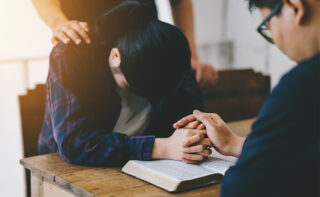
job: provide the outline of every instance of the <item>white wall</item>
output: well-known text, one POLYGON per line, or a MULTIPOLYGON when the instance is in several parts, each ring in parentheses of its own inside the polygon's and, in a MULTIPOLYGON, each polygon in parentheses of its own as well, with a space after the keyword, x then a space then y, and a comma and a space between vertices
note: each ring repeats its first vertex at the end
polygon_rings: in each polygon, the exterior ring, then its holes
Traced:
POLYGON ((36 56, 48 56, 51 46, 50 41, 50 32, 38 17, 31 4, 31 0, 0 0, 0 66, 0 159, 0 196, 10 196, 18 197, 25 196, 24 179, 24 171, 19 162, 23 155, 20 119, 20 114, 17 95, 25 92, 26 85, 31 87, 36 82, 44 82, 47 69, 47 61, 41 63, 37 62, 31 63, 28 73, 25 72, 22 62, 18 62, 10 61, 5 63, 1 62, 2 60, 33 57, 36 56), (32 80, 27 85, 24 80, 27 75, 32 80))
POLYGON ((50 31, 39 18, 34 9, 31 3, 31 0, 0 0, 0 24, 1 28, 0 35, 0 59, 4 59, 22 57, 29 57, 47 55, 51 48, 50 39, 50 31))
MULTIPOLYGON (((247 1, 243 0, 193 0, 195 20, 195 28, 196 42, 199 56, 202 61, 210 63, 219 69, 223 69, 232 67, 237 68, 244 68, 253 67, 257 72, 262 72, 271 76, 271 81, 273 87, 277 84, 281 76, 296 64, 291 61, 274 46, 268 43, 257 33, 256 28, 260 23, 262 19, 258 11, 252 13, 248 12, 247 1)), ((159 11, 159 16, 161 20, 172 23, 172 18, 168 0, 157 0, 159 11)))
POLYGON ((258 25, 261 20, 260 16, 250 14, 247 8, 246 2, 242 0, 228 0, 227 21, 227 26, 226 37, 232 40, 234 48, 234 67, 253 67, 260 71, 266 71, 266 59, 267 53, 266 48, 267 44, 261 36, 257 33, 255 29, 258 25))
POLYGON ((201 61, 207 62, 219 69, 232 67, 233 63, 232 52, 232 41, 225 36, 226 30, 226 14, 227 4, 225 0, 193 0, 195 23, 195 31, 197 48, 199 55, 201 61))
POLYGON ((0 117, 0 156, 1 160, 0 165, 0 188, 1 196, 23 196, 24 191, 23 172, 22 168, 19 164, 19 160, 22 156, 22 140, 20 132, 20 126, 19 113, 17 97, 17 92, 23 92, 22 72, 20 64, 9 64, 7 65, 1 65, 0 70, 0 117))
POLYGON ((295 65, 295 63, 291 61, 274 46, 266 42, 263 37, 258 34, 255 28, 261 23, 262 19, 260 14, 257 10, 253 13, 249 13, 247 5, 247 1, 241 0, 226 0, 228 5, 227 8, 227 28, 225 36, 233 42, 234 49, 233 50, 234 59, 233 63, 234 67, 251 67, 255 68, 255 70, 263 72, 271 76, 272 86, 275 86, 278 82, 281 76, 295 65))
POLYGON ((281 76, 295 65, 295 63, 291 61, 274 46, 268 43, 257 33, 256 28, 262 20, 259 12, 250 13, 248 10, 247 1, 243 0, 193 0, 195 16, 196 32, 196 38, 201 60, 212 64, 219 69, 234 67, 235 68, 253 67, 256 71, 262 72, 271 76, 271 80, 272 86, 275 86, 278 82, 281 76))

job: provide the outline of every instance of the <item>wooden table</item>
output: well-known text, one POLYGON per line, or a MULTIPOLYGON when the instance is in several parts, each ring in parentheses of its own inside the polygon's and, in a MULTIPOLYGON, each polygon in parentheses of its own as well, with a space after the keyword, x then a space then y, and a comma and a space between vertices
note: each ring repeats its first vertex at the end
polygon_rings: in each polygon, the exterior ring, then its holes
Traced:
MULTIPOLYGON (((97 196, 136 196, 140 197, 159 196, 182 196, 186 197, 191 196, 206 196, 215 197, 219 196, 220 190, 220 185, 211 185, 189 191, 178 193, 170 193, 146 182, 122 173, 120 168, 92 167, 88 167, 73 165, 63 161, 57 153, 50 154, 31 157, 20 160, 20 162, 26 169, 31 170, 31 189, 32 197, 63 197, 82 196, 86 197, 97 196)), ((249 133, 254 119, 239 121, 228 124, 230 128, 238 134, 245 135, 249 133)))

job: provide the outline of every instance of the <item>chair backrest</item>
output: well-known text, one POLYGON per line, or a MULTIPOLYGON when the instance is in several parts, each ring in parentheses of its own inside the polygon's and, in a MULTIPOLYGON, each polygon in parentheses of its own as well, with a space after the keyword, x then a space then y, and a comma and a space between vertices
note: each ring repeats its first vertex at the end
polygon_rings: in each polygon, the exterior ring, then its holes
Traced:
POLYGON ((270 77, 262 74, 254 72, 252 69, 237 69, 233 70, 229 70, 219 71, 219 79, 216 85, 202 90, 205 98, 206 108, 207 112, 217 113, 227 122, 231 121, 242 120, 256 117, 262 105, 265 98, 270 92, 270 77))
MULTIPOLYGON (((24 157, 34 156, 38 154, 38 138, 40 133, 44 118, 45 103, 46 99, 46 94, 45 85, 41 84, 36 86, 34 90, 27 90, 27 94, 19 96, 19 100, 20 110, 22 129, 23 145, 24 157)), ((30 170, 25 170, 26 178, 26 196, 29 197, 31 196, 30 170)))
POLYGON ((38 138, 40 133, 44 118, 45 103, 46 99, 46 95, 45 85, 41 84, 36 86, 34 90, 27 90, 26 95, 19 96, 20 112, 21 115, 22 131, 23 140, 24 156, 27 157, 33 156, 38 154, 37 147, 38 142, 38 138))

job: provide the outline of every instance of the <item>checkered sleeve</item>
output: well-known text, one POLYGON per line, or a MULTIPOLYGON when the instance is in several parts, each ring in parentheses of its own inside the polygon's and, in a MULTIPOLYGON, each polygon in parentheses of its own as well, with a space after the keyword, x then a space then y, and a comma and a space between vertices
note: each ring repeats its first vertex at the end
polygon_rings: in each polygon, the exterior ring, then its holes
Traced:
POLYGON ((48 104, 50 109, 51 122, 53 129, 53 137, 57 144, 58 151, 63 159, 74 164, 96 166, 117 165, 122 164, 129 160, 152 160, 152 150, 155 136, 138 136, 130 137, 124 134, 109 130, 105 126, 103 116, 107 116, 108 111, 103 107, 90 107, 92 100, 85 97, 93 95, 83 95, 75 93, 64 82, 63 70, 69 66, 76 66, 77 62, 67 58, 57 49, 50 57, 50 68, 47 83, 48 104))

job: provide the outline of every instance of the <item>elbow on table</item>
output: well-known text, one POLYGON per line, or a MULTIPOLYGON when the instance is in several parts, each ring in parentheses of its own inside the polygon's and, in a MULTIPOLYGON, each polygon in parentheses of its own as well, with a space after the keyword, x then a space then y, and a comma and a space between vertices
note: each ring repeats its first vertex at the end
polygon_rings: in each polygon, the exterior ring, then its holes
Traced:
POLYGON ((122 154, 116 151, 110 154, 104 153, 100 153, 93 151, 87 151, 86 148, 74 147, 75 146, 71 147, 67 147, 61 148, 59 150, 60 157, 67 162, 73 164, 85 166, 119 166, 125 164, 128 160, 124 158, 122 154))

